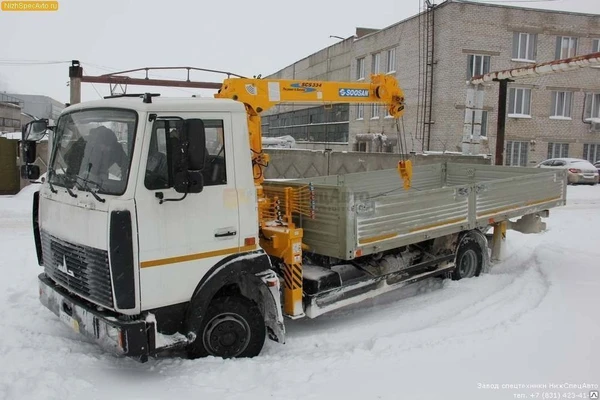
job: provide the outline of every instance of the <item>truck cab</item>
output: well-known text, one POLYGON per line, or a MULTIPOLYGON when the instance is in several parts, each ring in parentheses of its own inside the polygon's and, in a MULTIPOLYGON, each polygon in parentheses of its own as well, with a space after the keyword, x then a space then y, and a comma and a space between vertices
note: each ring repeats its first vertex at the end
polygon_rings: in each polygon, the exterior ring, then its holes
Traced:
POLYGON ((167 99, 145 96, 107 99, 77 104, 65 109, 56 124, 47 180, 34 197, 34 230, 39 263, 45 270, 39 277, 41 302, 75 329, 117 353, 143 358, 161 349, 185 345, 192 355, 240 356, 258 354, 267 332, 273 340, 283 341, 284 332, 279 293, 279 281, 271 268, 270 259, 259 246, 257 205, 248 140, 247 115, 242 103, 226 99, 167 99), (226 297, 216 308, 210 306, 212 299, 226 297))

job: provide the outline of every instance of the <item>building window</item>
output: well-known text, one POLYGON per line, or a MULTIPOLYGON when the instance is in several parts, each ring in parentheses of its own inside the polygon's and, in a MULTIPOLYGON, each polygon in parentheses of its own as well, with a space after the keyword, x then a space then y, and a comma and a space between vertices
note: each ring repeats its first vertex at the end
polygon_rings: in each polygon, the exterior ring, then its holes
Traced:
POLYGON ((572 98, 573 92, 552 91, 552 110, 551 117, 560 118, 571 119, 572 109, 572 98))
MULTIPOLYGON (((600 39, 593 39, 592 44, 592 53, 595 53, 600 52, 600 39)), ((595 66, 591 66, 591 68, 596 68, 596 69, 600 68, 600 65, 593 65, 595 66)))
MULTIPOLYGON (((488 111, 480 110, 481 114, 480 131, 479 136, 485 138, 486 138, 488 134, 487 130, 488 124, 488 111)), ((471 121, 471 130, 470 134, 472 138, 475 136, 476 120, 476 111, 467 109, 465 112, 465 120, 470 117, 471 121), (470 113, 470 116, 467 114, 470 113)))
POLYGON ((490 72, 490 56, 478 55, 468 55, 467 78, 471 78, 475 76, 480 75, 486 74, 490 72))
POLYGON ((513 35, 513 46, 512 59, 520 61, 534 61, 536 56, 537 34, 527 33, 523 33, 515 32, 513 35))
POLYGON ((527 88, 509 88, 509 108, 508 112, 510 117, 530 117, 531 105, 531 89, 527 88))
POLYGON ((357 151, 360 152, 367 152, 367 142, 358 142, 357 145, 357 151))
POLYGON ((506 141, 505 165, 510 166, 520 166, 524 167, 527 166, 528 150, 529 143, 524 141, 506 141))
POLYGON ((568 157, 569 145, 568 143, 548 143, 548 159, 553 158, 564 158, 568 157))
POLYGON ((371 105, 371 119, 379 119, 380 117, 379 112, 380 114, 380 108, 379 104, 374 103, 372 104, 371 105))
POLYGON ((583 154, 583 158, 587 160, 592 163, 596 163, 594 162, 600 161, 600 144, 584 144, 583 154))
POLYGON ((357 107, 357 115, 356 119, 358 120, 362 120, 364 117, 364 104, 358 104, 357 107))
POLYGON ((587 120, 591 118, 600 118, 600 93, 586 93, 585 99, 584 114, 584 120, 587 120))
POLYGON ((361 80, 365 78, 365 68, 364 61, 366 60, 363 58, 365 57, 357 59, 356 79, 359 80, 361 80))
POLYGON ((395 69, 396 63, 396 50, 397 49, 394 48, 387 50, 387 64, 386 73, 393 73, 397 70, 395 69))
POLYGON ((577 45, 578 39, 575 37, 567 37, 559 36, 556 40, 556 44, 555 59, 559 59, 570 58, 575 56, 577 51, 577 45))
POLYGON ((372 73, 374 74, 378 74, 380 71, 380 59, 381 53, 377 53, 372 55, 372 73))
POLYGON ((331 142, 344 143, 348 143, 350 105, 347 103, 338 103, 327 107, 323 106, 300 109, 283 113, 263 116, 262 121, 264 125, 268 126, 268 130, 262 133, 264 137, 279 137, 289 135, 299 142, 323 142, 327 143, 331 142))

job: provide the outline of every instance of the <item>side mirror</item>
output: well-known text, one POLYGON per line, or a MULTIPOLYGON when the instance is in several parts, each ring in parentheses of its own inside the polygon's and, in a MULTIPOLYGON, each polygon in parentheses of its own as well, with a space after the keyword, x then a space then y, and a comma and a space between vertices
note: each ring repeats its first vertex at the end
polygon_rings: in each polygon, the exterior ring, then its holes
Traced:
POLYGON ((33 164, 37 158, 36 149, 36 145, 38 144, 34 141, 25 140, 21 142, 21 152, 22 164, 33 164))
POLYGON ((20 169, 20 174, 22 179, 31 180, 37 180, 40 176, 40 167, 36 165, 22 165, 20 169))
POLYGON ((174 178, 174 189, 179 193, 198 193, 202 192, 204 185, 204 178, 201 172, 197 171, 188 171, 186 172, 182 171, 177 173, 174 178))
POLYGON ((33 141, 35 142, 40 140, 46 133, 48 129, 48 120, 42 119, 44 120, 39 120, 33 121, 25 125, 22 130, 22 137, 24 141, 33 141))
POLYGON ((199 119, 190 119, 184 121, 181 134, 178 152, 182 156, 175 168, 174 185, 175 190, 180 193, 198 193, 202 192, 204 185, 204 181, 202 171, 204 169, 206 158, 206 146, 205 129, 203 121, 199 119))

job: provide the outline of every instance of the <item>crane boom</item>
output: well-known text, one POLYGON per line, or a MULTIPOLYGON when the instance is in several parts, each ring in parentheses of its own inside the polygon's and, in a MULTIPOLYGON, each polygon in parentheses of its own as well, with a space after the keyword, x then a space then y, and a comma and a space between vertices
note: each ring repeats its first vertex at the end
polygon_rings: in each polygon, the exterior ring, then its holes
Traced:
POLYGON ((344 82, 300 80, 285 80, 250 78, 233 78, 225 79, 221 88, 215 98, 229 98, 241 102, 245 105, 248 117, 248 125, 250 136, 250 144, 253 154, 253 163, 255 171, 255 182, 258 186, 264 181, 262 170, 268 163, 268 156, 262 152, 262 136, 260 118, 260 114, 276 105, 283 103, 304 103, 308 104, 339 103, 376 103, 386 105, 389 114, 396 119, 404 114, 404 94, 395 77, 383 74, 372 74, 369 82, 344 82))

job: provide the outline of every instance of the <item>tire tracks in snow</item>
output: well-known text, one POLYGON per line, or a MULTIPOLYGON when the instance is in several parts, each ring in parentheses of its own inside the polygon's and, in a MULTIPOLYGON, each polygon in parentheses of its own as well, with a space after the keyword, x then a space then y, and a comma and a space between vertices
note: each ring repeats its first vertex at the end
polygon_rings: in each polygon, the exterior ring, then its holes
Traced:
POLYGON ((538 245, 521 249, 499 265, 494 266, 491 273, 475 278, 458 282, 446 281, 439 290, 424 294, 418 294, 413 298, 399 300, 399 304, 388 303, 385 308, 379 311, 370 306, 369 311, 376 313, 375 317, 359 310, 353 311, 346 322, 342 316, 334 316, 336 329, 325 321, 323 330, 317 322, 300 327, 300 336, 295 335, 296 327, 290 324, 287 345, 283 347, 277 346, 276 353, 268 352, 284 358, 293 357, 319 358, 323 353, 345 354, 349 350, 379 354, 389 351, 400 352, 439 345, 452 341, 464 341, 466 337, 489 335, 502 328, 507 329, 540 306, 548 294, 551 284, 541 268, 537 253, 547 246, 538 245), (315 332, 305 340, 301 331, 311 330, 310 325, 315 326, 315 332), (477 294, 477 300, 465 308, 461 308, 473 295, 477 294), (400 322, 410 322, 407 326, 396 323, 395 314, 405 320, 400 322), (514 262, 524 252, 533 254, 521 261, 514 262), (493 284, 499 279, 509 279, 498 287, 493 284), (420 321, 416 324, 411 323, 411 315, 420 321), (380 328, 387 330, 383 335, 380 328), (355 337, 364 338, 357 342, 355 337), (376 318, 378 313, 383 319, 376 318), (385 324, 393 327, 386 329, 385 324), (468 329, 474 326, 478 329, 468 329), (408 306, 405 310, 403 304, 408 306))

